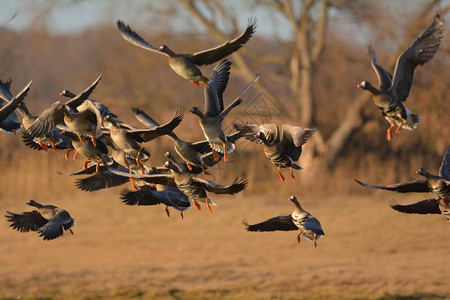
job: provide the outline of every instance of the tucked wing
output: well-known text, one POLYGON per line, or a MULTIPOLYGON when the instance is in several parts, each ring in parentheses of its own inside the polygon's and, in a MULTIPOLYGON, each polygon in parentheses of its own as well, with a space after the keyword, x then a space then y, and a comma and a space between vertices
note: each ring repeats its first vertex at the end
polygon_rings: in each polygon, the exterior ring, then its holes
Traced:
POLYGON ((231 64, 232 64, 229 60, 224 60, 214 68, 211 74, 210 79, 208 82, 208 86, 205 90, 205 115, 210 117, 214 116, 218 116, 224 109, 223 98, 223 93, 227 86, 229 79, 231 64))
POLYGON ((369 185, 361 182, 355 179, 356 182, 363 186, 368 188, 381 189, 399 192, 399 193, 420 192, 425 193, 430 191, 428 187, 427 182, 426 180, 417 180, 409 182, 394 184, 386 186, 381 186, 369 185))
POLYGON ((16 230, 21 232, 36 231, 48 222, 45 218, 42 217, 38 211, 34 210, 30 212, 25 212, 21 214, 17 214, 9 212, 5 216, 10 223, 11 221, 10 227, 16 230))
POLYGON ((125 40, 134 45, 144 49, 168 56, 166 53, 159 51, 159 50, 148 43, 135 32, 131 29, 129 25, 126 25, 123 21, 119 20, 117 22, 118 29, 119 29, 122 36, 125 40))
POLYGON ((57 238, 63 234, 63 229, 67 230, 74 225, 74 221, 68 212, 62 209, 57 208, 54 216, 43 226, 38 229, 38 231, 44 240, 51 240, 57 238))
POLYGON ((248 224, 246 220, 242 220, 245 226, 247 231, 261 232, 266 231, 289 231, 298 230, 298 227, 293 223, 291 214, 286 216, 279 216, 271 218, 263 222, 251 225, 248 224))
POLYGON ((446 179, 444 180, 450 181, 450 145, 447 149, 440 167, 439 174, 442 177, 446 179))
POLYGON ((441 212, 439 208, 439 199, 427 199, 412 204, 406 205, 401 205, 394 201, 395 200, 390 201, 389 205, 395 210, 396 210, 403 213, 414 214, 441 214, 441 212))
POLYGON ((234 39, 216 47, 210 49, 195 53, 189 59, 198 66, 212 64, 222 59, 236 51, 242 47, 251 37, 254 33, 256 28, 256 19, 253 18, 249 20, 248 25, 245 31, 239 36, 234 39))
POLYGON ((325 235, 324 231, 323 231, 320 223, 319 220, 314 217, 311 217, 302 224, 305 228, 305 229, 310 230, 314 233, 322 235, 325 235))
POLYGON ((409 94, 413 79, 414 70, 418 65, 422 65, 429 61, 434 56, 441 44, 442 39, 443 37, 444 23, 438 14, 429 28, 412 43, 409 48, 404 51, 397 61, 394 74, 394 78, 392 86, 392 91, 398 100, 399 99, 405 102, 409 94))

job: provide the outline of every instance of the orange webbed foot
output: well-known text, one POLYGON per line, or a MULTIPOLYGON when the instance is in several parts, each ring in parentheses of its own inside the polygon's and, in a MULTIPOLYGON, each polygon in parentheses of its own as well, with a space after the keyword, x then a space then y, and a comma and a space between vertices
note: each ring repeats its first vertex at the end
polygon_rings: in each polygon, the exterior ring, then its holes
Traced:
POLYGON ((192 165, 191 167, 190 163, 186 162, 187 168, 190 170, 188 171, 192 171, 192 165))
POLYGON ((392 122, 390 126, 387 130, 387 140, 390 141, 392 137, 392 128, 393 128, 395 124, 393 123, 392 122))
POLYGON ((48 149, 48 146, 44 144, 41 142, 39 142, 40 147, 45 151, 49 150, 48 149))
POLYGON ((205 198, 206 202, 206 205, 210 213, 212 214, 212 210, 209 203, 208 198, 205 198))
POLYGON ((291 166, 290 168, 290 172, 292 179, 295 184, 296 180, 296 179, 293 173, 293 170, 291 166))
POLYGON ((281 171, 279 167, 278 166, 278 171, 280 180, 284 183, 285 182, 285 178, 281 173, 281 171))
POLYGON ((191 79, 191 81, 194 85, 195 87, 199 87, 199 81, 192 81, 191 79))
POLYGON ((316 233, 314 233, 313 243, 315 248, 317 247, 316 240, 316 233))
POLYGON ((168 208, 166 205, 165 211, 166 215, 170 218, 170 213, 168 208))

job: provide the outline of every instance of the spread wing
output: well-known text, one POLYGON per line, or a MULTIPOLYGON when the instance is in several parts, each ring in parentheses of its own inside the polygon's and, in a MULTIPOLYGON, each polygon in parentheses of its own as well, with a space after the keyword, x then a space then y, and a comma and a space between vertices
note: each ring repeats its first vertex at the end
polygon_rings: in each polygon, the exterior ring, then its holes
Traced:
POLYGON ((183 112, 178 111, 173 119, 169 122, 160 126, 156 126, 152 128, 147 129, 133 130, 127 131, 136 141, 140 138, 145 142, 150 141, 158 137, 163 135, 170 134, 181 122, 184 116, 183 112))
POLYGON ((103 71, 92 84, 87 88, 78 94, 76 95, 70 100, 65 103, 67 105, 72 109, 74 110, 83 103, 83 101, 89 98, 89 97, 95 89, 97 85, 101 79, 103 74, 103 71))
POLYGON ((144 49, 168 56, 169 55, 165 53, 160 51, 159 50, 148 43, 135 32, 131 29, 129 25, 126 25, 123 21, 119 20, 117 22, 118 29, 119 29, 122 36, 125 40, 134 45, 144 49))
POLYGON ((246 30, 239 36, 234 39, 216 47, 199 52, 193 54, 189 59, 198 66, 212 64, 222 59, 231 54, 239 49, 251 38, 255 31, 256 27, 256 19, 251 18, 248 23, 246 30))
POLYGON ((48 222, 45 218, 42 217, 38 211, 34 210, 30 212, 25 212, 21 214, 17 214, 9 212, 5 216, 10 223, 11 221, 10 227, 16 230, 21 232, 36 231, 48 222))
POLYGON ((445 178, 446 181, 450 181, 450 146, 449 146, 444 156, 442 163, 440 167, 439 174, 441 177, 445 178))
POLYGON ((210 116, 218 116, 222 112, 224 108, 223 99, 223 93, 227 86, 229 79, 231 64, 232 64, 229 60, 224 60, 214 68, 211 74, 210 79, 208 82, 208 87, 204 89, 205 97, 205 115, 210 116))
POLYGON ((392 86, 392 90, 397 99, 404 101, 406 100, 409 94, 413 79, 414 70, 418 65, 422 65, 429 61, 434 56, 441 44, 442 39, 443 37, 444 23, 438 14, 432 23, 425 32, 421 35, 411 44, 409 48, 404 51, 397 61, 394 74, 394 78, 392 86))
POLYGON ((312 137, 311 136, 318 130, 314 129, 309 129, 301 127, 284 124, 282 127, 282 137, 281 142, 287 149, 290 157, 295 161, 299 159, 302 152, 301 146, 312 137))
MULTIPOLYGON (((99 190, 118 186, 122 185, 128 182, 130 178, 128 177, 112 173, 108 170, 100 170, 100 171, 88 177, 81 179, 77 180, 76 184, 77 188, 82 189, 80 190, 91 192, 99 190)), ((125 173, 127 172, 127 168, 122 167, 117 170, 119 170, 125 173)), ((95 165, 91 166, 96 170, 95 169, 95 165)))
POLYGON ((376 55, 374 51, 370 45, 369 48, 369 53, 372 57, 371 63, 372 67, 376 73, 378 79, 379 85, 378 90, 383 91, 391 87, 392 83, 392 75, 387 71, 379 65, 378 66, 376 55))
POLYGON ((236 178, 232 185, 220 185, 215 183, 208 180, 193 176, 194 183, 195 182, 201 184, 201 185, 206 191, 215 193, 216 194, 233 194, 237 193, 241 191, 245 188, 248 183, 249 182, 245 179, 240 179, 236 178))
POLYGON ((63 111, 59 108, 62 102, 57 101, 41 113, 39 116, 28 129, 27 132, 30 135, 34 137, 38 137, 48 133, 52 130, 55 129, 58 124, 64 123, 64 116, 63 111))
POLYGON ((124 177, 130 178, 131 177, 142 180, 148 183, 153 184, 160 184, 162 185, 176 187, 176 185, 174 179, 174 175, 170 173, 160 174, 142 174, 125 172, 120 171, 113 168, 109 168, 109 171, 115 174, 120 175, 124 177))
MULTIPOLYGON (((11 97, 12 101, 5 105, 0 109, 0 122, 3 122, 18 106, 25 98, 28 93, 33 80, 32 80, 13 98, 11 97)), ((0 81, 0 89, 4 89, 4 84, 0 81)), ((9 94, 9 90, 7 90, 8 92, 9 94)), ((3 90, 2 93, 4 94, 3 90)))
POLYGON ((441 214, 441 212, 439 208, 439 199, 427 199, 412 204, 406 205, 401 205, 396 202, 392 199, 389 204, 393 209, 403 213, 414 214, 441 214))
POLYGON ((266 139, 276 141, 274 140, 279 140, 279 130, 277 125, 273 123, 268 123, 264 124, 258 125, 247 124, 243 125, 239 124, 234 124, 235 129, 239 131, 245 138, 253 142, 260 144, 262 143, 262 140, 256 137, 255 135, 260 132, 264 135, 266 139))
POLYGON ((286 216, 280 216, 274 217, 260 223, 249 225, 246 220, 243 220, 243 224, 245 225, 247 231, 261 231, 259 232, 266 231, 289 231, 298 230, 298 227, 293 223, 291 214, 286 216))
POLYGON ((420 192, 430 192, 426 180, 417 180, 409 182, 394 184, 386 186, 381 186, 369 185, 361 182, 355 179, 356 182, 363 186, 368 188, 381 189, 399 192, 399 193, 420 192))

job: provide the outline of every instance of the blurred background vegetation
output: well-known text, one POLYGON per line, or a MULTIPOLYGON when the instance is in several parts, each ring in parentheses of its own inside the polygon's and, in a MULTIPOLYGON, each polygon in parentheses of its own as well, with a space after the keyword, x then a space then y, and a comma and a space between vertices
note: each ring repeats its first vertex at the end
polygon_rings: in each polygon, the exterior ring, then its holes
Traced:
MULTIPOLYGON (((374 47, 381 65, 393 72, 397 57, 432 21, 437 12, 447 20, 450 1, 362 1, 338 0, 272 1, 268 0, 238 1, 149 1, 90 1, 56 0, 52 1, 22 1, 17 16, 0 27, 0 79, 12 78, 12 93, 16 93, 33 77, 34 83, 25 101, 33 114, 38 115, 50 104, 63 98, 57 94, 65 88, 77 93, 86 87, 105 69, 104 77, 91 98, 105 104, 124 121, 137 125, 130 108, 139 107, 161 122, 167 122, 179 108, 187 114, 176 132, 183 139, 192 141, 204 139, 196 117, 187 111, 193 106, 203 107, 203 88, 196 88, 170 70, 164 57, 135 47, 123 40, 116 27, 116 20, 120 18, 154 46, 166 44, 177 52, 191 53, 217 45, 243 31, 249 17, 258 17, 258 27, 255 35, 238 53, 229 57, 233 62, 230 82, 224 96, 226 104, 232 101, 256 73, 262 74, 257 84, 225 121, 224 127, 231 131, 233 122, 271 122, 317 128, 319 132, 304 148, 300 163, 303 168, 295 185, 304 192, 362 192, 352 179, 358 178, 367 182, 385 184, 416 179, 415 170, 422 166, 436 173, 450 140, 450 101, 448 91, 449 84, 450 44, 447 27, 442 47, 430 62, 416 69, 412 91, 406 104, 413 113, 422 114, 422 122, 415 131, 403 130, 390 141, 386 140, 387 123, 373 103, 369 93, 355 88, 363 79, 376 84, 377 79, 366 50, 369 43, 374 47)), ((44 196, 62 196, 72 189, 55 171, 74 171, 82 166, 82 161, 64 161, 62 153, 35 151, 26 148, 20 137, 0 133, 0 164, 3 174, 2 194, 28 198, 37 187, 44 196), (22 181, 20 190, 8 181, 22 181)), ((214 180, 226 184, 238 175, 250 180, 248 192, 266 192, 273 188, 272 182, 278 181, 276 169, 264 156, 262 148, 241 140, 229 164, 222 163, 213 170, 214 180)), ((144 146, 152 153, 151 166, 164 163, 163 153, 172 149, 171 140, 163 137, 144 146)), ((289 193, 293 183, 285 183, 280 192, 289 193)), ((8 2, 11 17, 17 7, 8 2)), ((203 67, 206 76, 214 66, 203 67)))

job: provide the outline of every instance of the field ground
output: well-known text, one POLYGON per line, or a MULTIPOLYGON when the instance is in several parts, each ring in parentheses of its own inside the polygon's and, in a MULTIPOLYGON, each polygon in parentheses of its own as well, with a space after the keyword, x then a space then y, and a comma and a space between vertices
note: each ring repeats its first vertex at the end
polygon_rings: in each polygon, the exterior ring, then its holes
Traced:
MULTIPOLYGON (((303 206, 320 220, 326 234, 315 249, 310 242, 303 240, 299 246, 296 242, 296 232, 248 233, 243 229, 242 218, 255 223, 277 215, 288 214, 293 210, 287 196, 277 197, 240 194, 236 196, 213 197, 219 204, 211 216, 205 208, 200 211, 192 209, 186 212, 183 221, 173 209, 170 220, 164 213, 164 207, 127 207, 120 202, 117 189, 93 193, 75 192, 72 198, 59 199, 46 204, 54 204, 67 209, 77 221, 73 236, 67 233, 63 237, 50 242, 44 241, 35 233, 19 233, 9 228, 5 218, 0 223, 0 299, 127 299, 131 298, 142 299, 449 299, 450 295, 448 256, 450 252, 450 227, 442 216, 403 215, 390 209, 385 200, 394 199, 405 204, 422 198, 419 196, 396 195, 390 192, 347 196, 303 197, 297 193, 303 206)), ((26 199, 2 200, 0 209, 19 212, 27 210, 26 199)), ((35 196, 36 201, 47 202, 35 196)))

